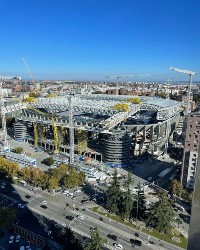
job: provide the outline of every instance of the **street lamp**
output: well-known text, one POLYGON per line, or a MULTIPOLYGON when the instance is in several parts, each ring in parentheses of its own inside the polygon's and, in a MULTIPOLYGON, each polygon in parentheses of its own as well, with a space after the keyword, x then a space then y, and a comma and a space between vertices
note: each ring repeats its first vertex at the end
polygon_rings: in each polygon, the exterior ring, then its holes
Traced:
POLYGON ((137 202, 136 215, 136 226, 137 228, 138 218, 138 209, 139 197, 138 190, 137 193, 137 202))

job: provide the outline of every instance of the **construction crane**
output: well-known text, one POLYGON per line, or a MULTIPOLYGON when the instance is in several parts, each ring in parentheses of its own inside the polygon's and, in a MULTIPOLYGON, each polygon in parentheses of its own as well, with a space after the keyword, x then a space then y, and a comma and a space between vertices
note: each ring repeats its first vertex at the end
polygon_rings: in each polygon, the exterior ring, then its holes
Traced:
POLYGON ((119 91, 118 88, 118 82, 120 78, 135 77, 145 76, 149 76, 149 74, 143 75, 139 75, 134 74, 130 75, 119 75, 111 76, 113 75, 109 76, 111 75, 106 76, 106 78, 117 78, 116 89, 116 95, 120 94, 117 92, 119 91))
POLYGON ((196 72, 191 71, 187 70, 180 69, 178 68, 170 67, 171 70, 182 73, 187 74, 189 77, 189 82, 187 96, 186 111, 186 115, 190 114, 189 113, 189 107, 190 103, 189 105, 190 100, 190 96, 192 81, 192 76, 197 74, 196 73, 196 72))
POLYGON ((70 92, 69 99, 69 129, 70 145, 70 164, 73 164, 74 162, 74 119, 73 121, 74 112, 73 101, 74 93, 72 92, 70 92))
POLYGON ((32 81, 34 82, 33 76, 29 68, 27 63, 26 62, 25 58, 23 56, 22 58, 23 62, 28 73, 32 81))

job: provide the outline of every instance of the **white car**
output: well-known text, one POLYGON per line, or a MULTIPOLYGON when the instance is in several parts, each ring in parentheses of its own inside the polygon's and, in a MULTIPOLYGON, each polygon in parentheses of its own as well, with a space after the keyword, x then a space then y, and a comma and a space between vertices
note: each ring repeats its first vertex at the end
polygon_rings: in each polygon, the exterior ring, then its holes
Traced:
POLYGON ((82 215, 78 215, 77 218, 81 220, 84 220, 84 216, 82 215))
POLYGON ((44 205, 47 205, 47 202, 45 201, 40 202, 44 205))
POLYGON ((24 204, 20 204, 19 202, 18 207, 19 208, 24 208, 26 206, 24 204))
POLYGON ((115 243, 112 245, 116 248, 114 249, 122 250, 123 248, 124 247, 120 244, 115 243))
POLYGON ((14 190, 11 192, 17 194, 17 191, 14 190))
POLYGON ((20 235, 17 235, 16 238, 15 242, 18 243, 20 240, 20 235))
POLYGON ((10 236, 9 240, 9 244, 12 244, 14 240, 14 236, 10 236))
POLYGON ((77 190, 75 190, 74 193, 80 193, 82 191, 79 189, 77 190))

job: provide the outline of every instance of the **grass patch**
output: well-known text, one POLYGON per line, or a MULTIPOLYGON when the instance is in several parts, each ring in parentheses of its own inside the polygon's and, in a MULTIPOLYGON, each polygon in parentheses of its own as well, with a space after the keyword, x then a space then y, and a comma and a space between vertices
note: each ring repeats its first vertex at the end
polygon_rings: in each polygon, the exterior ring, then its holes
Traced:
MULTIPOLYGON (((175 236, 181 239, 181 243, 177 243, 171 240, 172 235, 166 234, 162 234, 158 232, 158 231, 154 229, 151 231, 145 230, 147 229, 143 229, 139 231, 141 231, 156 238, 160 239, 167 242, 182 248, 186 249, 187 244, 187 240, 183 235, 178 232, 175 236)), ((113 220, 118 222, 135 229, 140 230, 135 225, 123 220, 117 215, 113 215, 106 212, 100 211, 98 211, 99 207, 95 207, 91 208, 92 211, 104 216, 105 216, 112 219, 113 220)))

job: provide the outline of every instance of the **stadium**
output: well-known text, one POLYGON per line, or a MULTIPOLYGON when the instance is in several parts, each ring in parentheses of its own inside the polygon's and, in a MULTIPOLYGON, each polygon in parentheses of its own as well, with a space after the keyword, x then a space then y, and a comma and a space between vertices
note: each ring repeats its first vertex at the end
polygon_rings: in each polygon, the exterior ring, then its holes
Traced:
POLYGON ((128 167, 131 156, 143 154, 145 152, 156 155, 160 154, 165 151, 168 146, 168 140, 175 130, 178 124, 180 112, 180 103, 176 101, 172 100, 155 97, 119 95, 98 95, 93 94, 89 95, 77 95, 73 96, 67 95, 54 98, 37 98, 36 102, 28 103, 21 103, 6 107, 6 113, 21 109, 20 113, 15 117, 14 130, 14 138, 18 141, 24 141, 32 144, 37 147, 41 147, 47 150, 69 155, 72 146, 74 153, 82 157, 90 157, 103 162, 112 167, 128 167), (70 124, 70 114, 73 120, 70 124))

